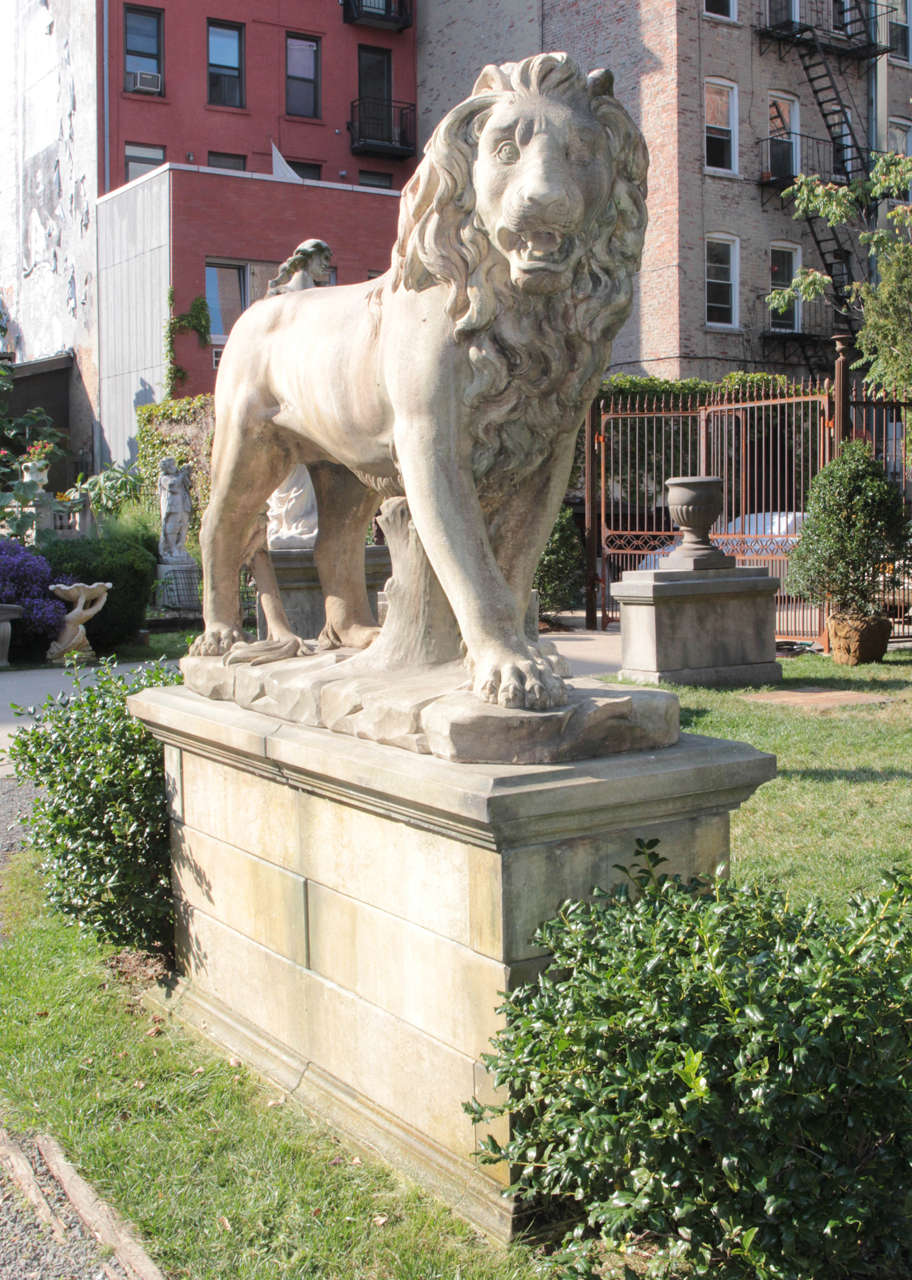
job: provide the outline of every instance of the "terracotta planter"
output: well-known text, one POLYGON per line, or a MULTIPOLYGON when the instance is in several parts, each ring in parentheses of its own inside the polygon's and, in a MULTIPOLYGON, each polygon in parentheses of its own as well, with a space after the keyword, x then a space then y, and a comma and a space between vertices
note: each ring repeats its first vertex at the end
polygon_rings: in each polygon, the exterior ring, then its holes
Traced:
POLYGON ((883 661, 892 628, 891 620, 887 616, 863 617, 841 614, 836 614, 827 619, 827 625, 832 658, 835 662, 845 665, 857 665, 863 663, 883 661))

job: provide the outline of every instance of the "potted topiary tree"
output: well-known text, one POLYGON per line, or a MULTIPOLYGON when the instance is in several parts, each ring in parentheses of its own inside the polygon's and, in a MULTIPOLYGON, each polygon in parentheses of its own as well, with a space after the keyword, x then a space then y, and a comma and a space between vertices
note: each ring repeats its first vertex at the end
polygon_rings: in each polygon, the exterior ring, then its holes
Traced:
POLYGON ((857 440, 845 443, 838 457, 821 469, 809 487, 806 515, 798 542, 790 557, 787 590, 828 610, 828 631, 833 659, 846 665, 883 660, 892 625, 882 609, 883 592, 896 584, 904 572, 909 573, 912 554, 912 529, 905 517, 901 492, 887 477, 867 443, 857 440))

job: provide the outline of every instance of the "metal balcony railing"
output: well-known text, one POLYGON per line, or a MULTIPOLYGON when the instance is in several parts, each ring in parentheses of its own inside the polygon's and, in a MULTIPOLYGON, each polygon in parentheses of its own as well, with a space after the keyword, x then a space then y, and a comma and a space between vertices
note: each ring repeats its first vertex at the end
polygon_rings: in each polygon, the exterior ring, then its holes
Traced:
POLYGON ((343 0, 343 20, 347 23, 352 23, 379 28, 398 30, 404 30, 412 25, 413 17, 411 0, 343 0))
POLYGON ((799 173, 818 176, 826 182, 844 182, 869 171, 879 152, 868 149, 856 148, 848 138, 835 143, 831 138, 821 138, 800 134, 781 135, 760 139, 760 169, 759 182, 784 188, 791 184, 799 173))
POLYGON ((783 39, 804 38, 813 33, 824 43, 849 56, 871 57, 887 50, 877 42, 878 23, 881 16, 895 16, 896 6, 873 3, 869 0, 761 0, 760 30, 783 39))
POLYGON ((416 112, 414 103, 368 98, 360 98, 352 102, 349 126, 352 153, 382 155, 396 157, 407 157, 416 154, 416 112))
POLYGON ((830 340, 839 327, 834 315, 832 304, 825 297, 807 301, 797 299, 785 313, 772 312, 764 294, 757 298, 753 309, 752 320, 755 331, 767 338, 786 338, 799 335, 812 340, 830 340))

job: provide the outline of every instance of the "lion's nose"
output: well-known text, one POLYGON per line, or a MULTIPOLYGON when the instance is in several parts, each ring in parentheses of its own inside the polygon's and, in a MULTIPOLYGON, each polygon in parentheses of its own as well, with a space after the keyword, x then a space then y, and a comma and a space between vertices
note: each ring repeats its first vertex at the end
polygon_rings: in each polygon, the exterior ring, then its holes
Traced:
POLYGON ((521 183, 517 192, 517 211, 523 219, 553 226, 570 227, 579 215, 580 199, 574 199, 574 192, 543 172, 530 175, 521 183))

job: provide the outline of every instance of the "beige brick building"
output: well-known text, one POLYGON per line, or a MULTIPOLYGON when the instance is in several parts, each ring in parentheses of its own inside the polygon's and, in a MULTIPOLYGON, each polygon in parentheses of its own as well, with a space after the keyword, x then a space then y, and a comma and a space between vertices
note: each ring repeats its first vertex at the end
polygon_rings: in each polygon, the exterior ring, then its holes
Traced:
POLYGON ((785 316, 771 316, 764 300, 773 283, 783 283, 801 265, 825 269, 841 282, 864 277, 868 265, 856 242, 829 237, 822 225, 795 221, 780 195, 796 172, 813 172, 840 183, 862 172, 876 150, 912 150, 912 75, 909 0, 893 0, 892 8, 865 0, 637 0, 608 5, 601 0, 476 0, 422 0, 419 24, 419 99, 425 137, 439 117, 465 93, 480 65, 548 49, 565 49, 586 68, 608 65, 615 73, 617 94, 643 130, 650 150, 649 225, 635 311, 615 345, 612 371, 716 378, 734 369, 769 369, 799 374, 830 367, 833 332, 846 326, 825 303, 804 304, 785 316))

